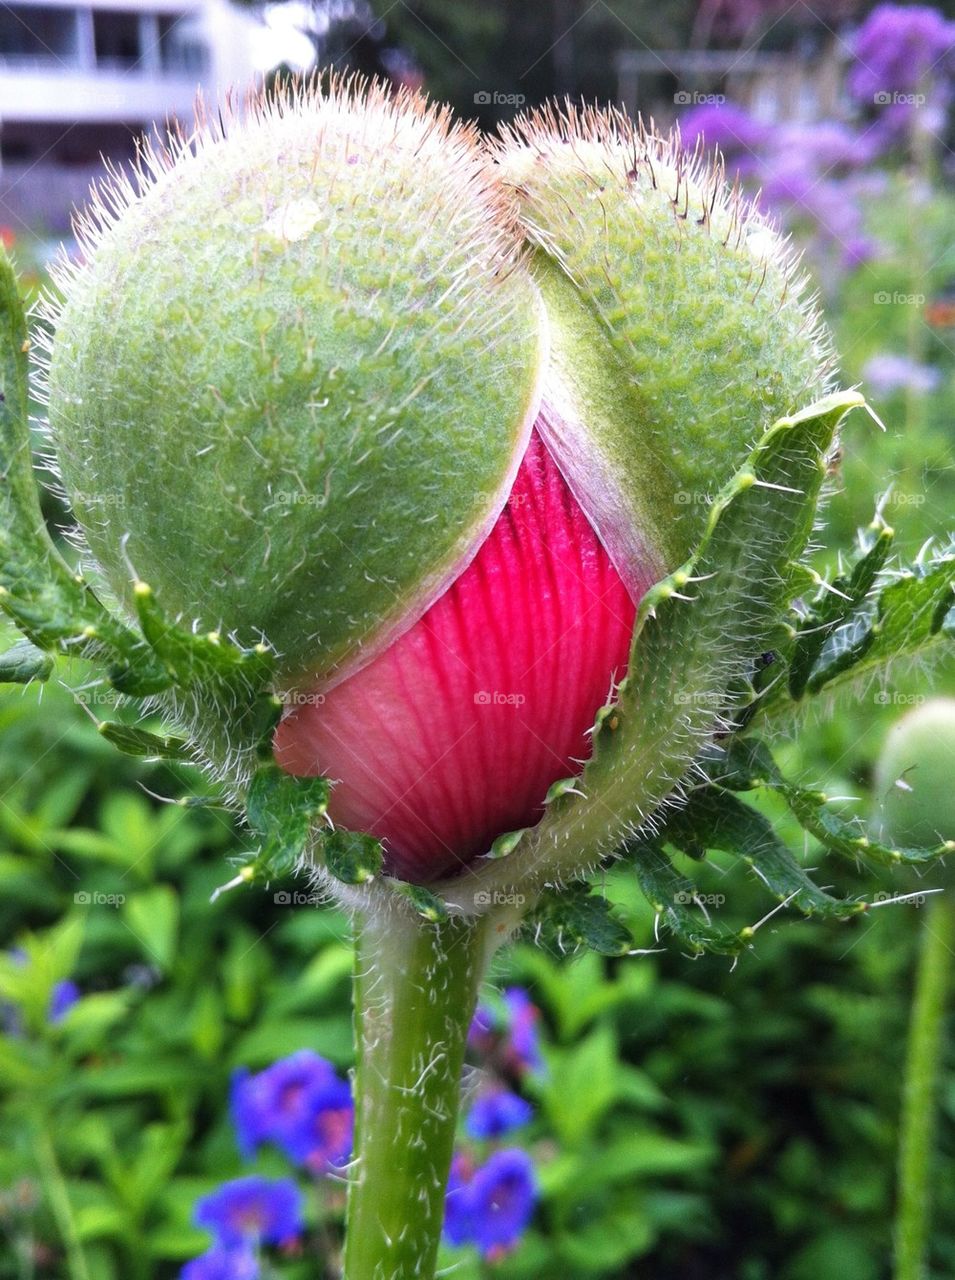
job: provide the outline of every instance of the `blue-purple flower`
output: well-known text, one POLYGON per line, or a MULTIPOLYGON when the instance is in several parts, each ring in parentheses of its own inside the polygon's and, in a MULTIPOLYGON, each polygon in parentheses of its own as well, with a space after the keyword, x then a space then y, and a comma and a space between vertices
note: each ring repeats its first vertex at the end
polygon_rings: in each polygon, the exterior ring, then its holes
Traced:
POLYGON ((195 1203, 194 1218, 196 1225, 210 1231, 221 1248, 227 1250, 240 1249, 244 1246, 264 1244, 280 1244, 296 1236, 303 1230, 302 1197, 299 1188, 291 1179, 270 1180, 257 1176, 248 1176, 227 1182, 195 1203))
POLYGON ((544 1066, 540 1051, 538 1029, 539 1011, 523 988, 513 987, 504 991, 504 1017, 489 1005, 479 1005, 469 1031, 468 1045, 484 1059, 496 1061, 502 1069, 518 1076, 531 1072, 541 1072, 544 1066))
POLYGON ((230 1104, 240 1152, 250 1159, 264 1142, 273 1142, 291 1159, 318 1173, 347 1162, 351 1150, 353 1111, 350 1088, 336 1073, 331 1063, 309 1050, 301 1050, 254 1075, 245 1070, 234 1073, 230 1104))
POLYGON ((483 1166, 474 1168, 465 1157, 458 1156, 453 1164, 446 1202, 444 1231, 446 1240, 452 1245, 475 1244, 484 1256, 492 1259, 501 1256, 516 1246, 532 1218, 537 1198, 536 1178, 530 1157, 521 1149, 509 1149, 496 1152, 483 1166))
POLYGON ((917 394, 928 394, 936 390, 941 382, 941 372, 932 366, 923 364, 903 355, 890 352, 885 352, 869 358, 862 371, 862 380, 867 389, 877 396, 887 396, 897 392, 911 392, 917 394))
POLYGON ((533 1117, 533 1108, 530 1103, 512 1091, 498 1087, 487 1090, 479 1095, 473 1104, 466 1118, 465 1129, 469 1136, 478 1140, 486 1140, 498 1138, 513 1130, 526 1124, 533 1117))
POLYGON ((772 127, 749 114, 745 109, 731 102, 719 104, 705 104, 692 108, 681 117, 680 124, 681 135, 686 146, 693 147, 700 139, 706 147, 718 147, 724 156, 728 173, 748 174, 757 167, 760 155, 772 134, 772 127))
POLYGON ((260 1271, 256 1256, 247 1248, 233 1249, 229 1250, 215 1247, 186 1264, 180 1274, 180 1280, 259 1280, 260 1271))
POLYGON ((58 1024, 81 998, 81 991, 77 984, 69 978, 55 984, 51 994, 48 1015, 49 1022, 54 1025, 58 1024))
POLYGON ((878 105, 897 104, 898 96, 925 92, 931 81, 940 81, 955 69, 955 26, 936 9, 928 6, 883 4, 874 8, 856 34, 853 51, 855 60, 848 77, 848 88, 857 101, 878 105))

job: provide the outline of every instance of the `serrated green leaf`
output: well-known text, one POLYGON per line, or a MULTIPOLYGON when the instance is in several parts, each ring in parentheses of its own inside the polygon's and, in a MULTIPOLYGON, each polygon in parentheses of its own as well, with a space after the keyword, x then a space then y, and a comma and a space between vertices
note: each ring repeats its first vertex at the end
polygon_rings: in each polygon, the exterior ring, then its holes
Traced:
POLYGON ((726 751, 729 767, 725 776, 720 777, 718 763, 709 766, 724 785, 735 790, 746 790, 761 787, 771 790, 783 799, 799 823, 827 849, 853 861, 867 860, 888 866, 927 864, 952 851, 950 843, 930 849, 897 848, 888 846, 872 839, 861 824, 848 822, 837 815, 824 793, 792 782, 781 774, 767 747, 757 738, 751 737, 729 742, 726 751))
POLYGON ((626 926, 612 914, 612 906, 602 895, 589 891, 588 886, 573 886, 564 891, 544 894, 526 920, 524 931, 529 938, 559 953, 565 954, 583 948, 608 956, 624 955, 634 947, 634 940, 626 926))
POLYGON ((808 612, 797 628, 789 663, 789 687, 791 696, 796 699, 802 697, 815 665, 830 635, 840 626, 848 622, 852 614, 867 598, 886 561, 895 532, 878 519, 868 530, 861 554, 849 572, 838 576, 831 584, 824 584, 808 612))
POLYGON ((712 924, 696 904, 699 892, 690 880, 679 874, 658 844, 641 840, 627 847, 626 855, 631 857, 641 888, 663 925, 694 953, 738 954, 749 944, 748 932, 737 933, 712 924))
POLYGON ((818 888, 775 832, 771 824, 763 815, 718 787, 701 787, 691 794, 686 806, 673 812, 659 837, 687 852, 686 846, 721 850, 739 857, 751 867, 779 901, 789 901, 805 914, 844 918, 864 910, 864 904, 838 899, 818 888))

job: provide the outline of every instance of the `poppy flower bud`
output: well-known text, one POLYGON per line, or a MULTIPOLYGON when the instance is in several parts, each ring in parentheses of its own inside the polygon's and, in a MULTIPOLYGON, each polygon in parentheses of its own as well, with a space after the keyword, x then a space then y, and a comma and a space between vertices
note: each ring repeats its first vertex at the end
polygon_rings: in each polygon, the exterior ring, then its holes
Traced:
POLYGON ((910 710, 897 721, 889 731, 876 769, 875 792, 877 807, 874 824, 880 839, 887 839, 902 845, 929 848, 944 846, 948 842, 955 851, 955 698, 935 698, 910 710))
POLYGON ((116 594, 128 600, 135 573, 184 620, 273 645, 287 711, 274 737, 277 762, 291 774, 332 778, 331 818, 381 838, 391 872, 422 883, 456 873, 504 834, 536 823, 551 784, 582 769, 596 712, 626 673, 636 610, 646 589, 683 563, 707 521, 710 502, 774 420, 807 404, 827 388, 828 360, 820 326, 786 244, 697 157, 613 114, 534 115, 490 148, 420 100, 334 86, 256 107, 232 125, 148 157, 137 188, 118 182, 84 223, 85 264, 65 278, 49 369, 49 418, 64 481, 89 548, 116 594))

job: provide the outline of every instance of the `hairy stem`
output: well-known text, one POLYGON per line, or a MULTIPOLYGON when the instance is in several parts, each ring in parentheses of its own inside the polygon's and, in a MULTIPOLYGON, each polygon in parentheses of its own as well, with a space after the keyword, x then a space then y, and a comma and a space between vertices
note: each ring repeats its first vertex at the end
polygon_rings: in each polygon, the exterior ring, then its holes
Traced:
POLYGON ((911 1015, 900 1127, 899 1186, 895 1241, 895 1280, 924 1280, 931 1213, 931 1181, 937 1110, 937 1084, 943 1045, 944 1017, 952 958, 955 953, 955 911, 942 894, 932 898, 924 921, 914 1003, 911 1015))
POLYGON ((52 1138, 48 1118, 44 1118, 35 1128, 34 1150, 45 1194, 66 1251, 70 1280, 91 1280, 77 1228, 72 1205, 64 1176, 58 1160, 52 1138))
POLYGON ((454 1143, 465 1043, 481 980, 500 933, 488 921, 428 923, 399 905, 377 916, 361 919, 356 926, 354 998, 357 1046, 355 1165, 349 1189, 344 1280, 432 1280, 442 1225, 445 1191, 454 1143))

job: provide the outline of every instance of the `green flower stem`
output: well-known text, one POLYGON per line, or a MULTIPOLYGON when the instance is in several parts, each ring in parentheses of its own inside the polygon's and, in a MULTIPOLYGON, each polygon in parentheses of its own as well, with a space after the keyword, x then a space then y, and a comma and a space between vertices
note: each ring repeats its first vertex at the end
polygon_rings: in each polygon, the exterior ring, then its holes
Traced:
POLYGON ((68 1190, 56 1153, 51 1134, 49 1119, 45 1118, 35 1126, 34 1139, 34 1150, 45 1195, 65 1248, 70 1280, 90 1280, 90 1274, 82 1247, 68 1190))
POLYGON ((955 910, 942 894, 932 898, 923 925, 921 949, 909 1035, 900 1126, 899 1185, 895 1240, 895 1280, 924 1280, 931 1211, 931 1181, 937 1109, 937 1086, 943 1043, 944 1017, 952 959, 955 954, 955 910))
POLYGON ((358 920, 356 927, 354 996, 357 1049, 355 1163, 349 1188, 344 1280, 432 1280, 443 1219, 445 1190, 453 1150, 466 1038, 486 964, 506 932, 487 917, 469 922, 450 920, 432 925, 398 903, 383 913, 358 920))

